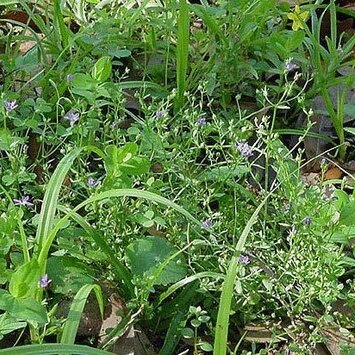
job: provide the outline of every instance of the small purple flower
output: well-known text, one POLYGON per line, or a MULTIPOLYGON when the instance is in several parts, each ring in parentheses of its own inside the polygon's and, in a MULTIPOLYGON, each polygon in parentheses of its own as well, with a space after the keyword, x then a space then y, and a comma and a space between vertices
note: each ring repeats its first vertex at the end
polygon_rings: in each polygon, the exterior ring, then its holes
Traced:
POLYGON ((95 187, 100 183, 99 180, 97 180, 91 177, 90 176, 87 180, 87 184, 90 188, 94 188, 95 187))
POLYGON ((301 221, 308 227, 311 225, 312 221, 311 217, 308 216, 306 217, 301 221))
POLYGON ((165 111, 159 110, 160 111, 156 111, 154 117, 157 119, 163 118, 165 114, 165 111))
POLYGON ((52 281, 52 280, 49 279, 47 274, 46 274, 42 276, 41 276, 39 280, 39 286, 43 288, 48 288, 50 285, 52 281))
POLYGON ((298 69, 300 67, 292 60, 294 59, 290 58, 286 60, 284 67, 284 69, 288 72, 298 69))
POLYGON ((73 74, 68 74, 66 77, 67 82, 71 82, 73 79, 73 74))
POLYGON ((69 111, 64 117, 65 120, 69 121, 71 126, 75 124, 74 123, 78 121, 80 117, 80 113, 79 112, 69 111))
POLYGON ((210 229, 212 226, 212 221, 209 219, 206 220, 201 224, 203 228, 208 229, 210 229))
POLYGON ((18 107, 16 100, 5 100, 4 105, 7 112, 10 112, 14 110, 18 107))
POLYGON ((26 195, 24 196, 22 196, 21 199, 14 199, 13 201, 16 206, 24 206, 28 207, 29 206, 33 206, 33 203, 30 202, 30 196, 26 195))
POLYGON ((203 117, 199 117, 196 122, 197 125, 199 126, 203 126, 207 124, 206 119, 203 117))
POLYGON ((237 149, 242 156, 247 158, 253 156, 253 150, 251 146, 246 142, 239 142, 235 145, 237 149))
POLYGON ((245 255, 241 255, 239 259, 239 262, 244 265, 246 265, 250 263, 250 259, 249 256, 245 255))

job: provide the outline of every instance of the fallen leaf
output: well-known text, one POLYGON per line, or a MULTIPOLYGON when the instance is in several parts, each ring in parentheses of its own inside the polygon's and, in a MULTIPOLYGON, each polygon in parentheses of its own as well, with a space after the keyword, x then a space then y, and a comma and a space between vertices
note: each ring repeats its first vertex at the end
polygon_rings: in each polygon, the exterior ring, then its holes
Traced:
POLYGON ((338 167, 331 167, 333 168, 328 169, 326 173, 325 174, 324 180, 326 181, 329 180, 340 179, 342 177, 343 173, 338 167))

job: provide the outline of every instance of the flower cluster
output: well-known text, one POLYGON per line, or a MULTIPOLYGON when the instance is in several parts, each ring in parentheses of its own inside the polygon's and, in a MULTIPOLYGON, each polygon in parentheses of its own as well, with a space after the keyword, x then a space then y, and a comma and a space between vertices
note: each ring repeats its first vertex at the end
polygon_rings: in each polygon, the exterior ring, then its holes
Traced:
POLYGON ((197 126, 203 126, 207 124, 206 119, 203 117, 199 117, 196 122, 197 126))
POLYGON ((240 154, 244 157, 248 158, 252 156, 253 156, 253 148, 246 142, 239 142, 235 145, 240 154))

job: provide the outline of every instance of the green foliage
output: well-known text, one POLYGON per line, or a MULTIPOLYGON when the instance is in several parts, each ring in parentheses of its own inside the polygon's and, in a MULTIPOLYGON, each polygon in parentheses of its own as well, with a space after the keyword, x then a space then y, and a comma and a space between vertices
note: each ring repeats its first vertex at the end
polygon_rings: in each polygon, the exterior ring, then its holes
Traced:
POLYGON ((85 304, 90 293, 94 291, 96 296, 102 318, 103 316, 104 308, 103 301, 103 297, 101 292, 101 288, 97 285, 83 285, 80 289, 76 294, 73 300, 66 322, 64 326, 63 331, 61 338, 61 344, 74 344, 77 332, 85 304))
POLYGON ((56 257, 52 257, 48 258, 47 271, 49 276, 52 281, 53 285, 53 291, 61 294, 68 295, 72 293, 77 293, 84 285, 93 283, 95 274, 94 274, 93 270, 84 263, 75 258, 68 256, 56 257))
POLYGON ((32 259, 32 260, 24 264, 17 268, 15 272, 11 276, 9 284, 9 290, 10 294, 16 298, 24 298, 33 296, 34 292, 38 285, 38 281, 40 277, 40 268, 38 263, 36 259, 32 259))
POLYGON ((29 323, 36 324, 45 324, 48 320, 46 311, 44 307, 37 301, 31 298, 19 298, 13 296, 5 290, 0 290, 0 309, 8 313, 12 317, 17 320, 25 321, 29 323))
POLYGON ((183 259, 179 256, 166 265, 162 271, 156 276, 156 272, 159 265, 177 251, 172 245, 165 240, 158 237, 149 236, 145 238, 137 240, 126 248, 126 255, 129 260, 132 273, 137 276, 145 276, 150 277, 155 276, 154 285, 167 285, 178 281, 186 275, 186 264, 183 259))
POLYGON ((336 161, 348 175, 348 180, 328 180, 327 165, 334 157, 323 151, 318 182, 306 183, 303 169, 321 156, 306 162, 303 148, 309 149, 308 138, 328 142, 332 154, 338 147, 341 160, 353 160, 354 106, 347 98, 353 86, 353 51, 355 39, 339 32, 337 12, 353 17, 352 11, 339 8, 335 2, 302 4, 298 7, 274 1, 219 1, 191 4, 187 2, 115 1, 5 1, 6 11, 25 11, 30 19, 24 24, 1 16, 0 63, 0 304, 0 338, 10 342, 23 332, 21 340, 37 344, 3 349, 0 353, 42 354, 53 353, 97 354, 105 352, 76 344, 80 320, 89 294, 94 291, 102 315, 105 301, 119 296, 123 318, 98 346, 106 350, 136 322, 155 344, 161 344, 161 354, 168 355, 183 351, 194 353, 240 354, 294 351, 313 354, 316 344, 324 341, 328 329, 339 329, 346 340, 355 325, 353 311, 342 312, 343 305, 352 309, 355 304, 353 239, 355 235, 352 165, 336 161), (268 328, 270 336, 265 343, 251 343, 248 328, 254 324, 268 328), (57 319, 59 305, 66 297, 72 297, 67 320, 57 319), (314 131, 326 115, 330 118, 332 132, 314 131), (313 97, 323 95, 326 113, 313 106, 313 97), (330 17, 329 37, 322 38, 326 17, 330 17), (33 39, 34 47, 24 52, 21 45, 33 39), (64 344, 45 344, 56 336, 64 344), (337 87, 335 102, 330 87, 337 87), (298 125, 304 115, 305 126, 298 125))

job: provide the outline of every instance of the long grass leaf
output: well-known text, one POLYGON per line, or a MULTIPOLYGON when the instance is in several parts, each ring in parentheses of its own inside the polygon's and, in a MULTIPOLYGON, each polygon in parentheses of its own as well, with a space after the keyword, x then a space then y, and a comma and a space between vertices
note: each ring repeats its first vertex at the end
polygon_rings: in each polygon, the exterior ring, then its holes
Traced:
POLYGON ((188 64, 188 58, 189 36, 190 25, 189 8, 186 0, 180 0, 179 3, 178 29, 177 48, 176 61, 177 61, 176 65, 177 71, 176 75, 177 79, 177 94, 175 110, 179 110, 182 106, 184 101, 184 95, 186 88, 186 76, 188 64))
POLYGON ((61 218, 53 228, 44 242, 39 255, 38 260, 39 264, 45 269, 46 262, 49 250, 52 243, 57 233, 64 225, 73 215, 75 213, 82 208, 91 203, 101 201, 119 197, 131 197, 142 198, 147 200, 153 202, 163 205, 166 207, 172 208, 183 215, 194 224, 200 225, 200 222, 195 218, 186 210, 170 200, 153 193, 136 189, 115 189, 100 193, 89 198, 81 203, 69 212, 62 218, 61 218))
POLYGON ((44 197, 39 218, 39 221, 36 236, 36 243, 40 251, 44 242, 45 244, 46 239, 53 227, 53 223, 57 207, 59 193, 63 182, 73 162, 78 155, 82 152, 83 148, 78 148, 73 150, 64 157, 60 162, 54 172, 48 184, 44 197))
POLYGON ((106 351, 92 348, 88 346, 80 345, 70 345, 53 343, 51 344, 29 345, 21 346, 10 348, 0 350, 0 354, 9 355, 62 355, 72 354, 79 355, 112 355, 113 353, 106 351))
POLYGON ((166 335, 164 341, 164 343, 160 351, 159 350, 159 355, 169 355, 174 353, 175 349, 179 342, 181 338, 181 332, 183 328, 186 324, 186 316, 184 312, 178 311, 173 317, 171 321, 166 335))
POLYGON ((226 355, 228 337, 229 319, 233 294, 234 286, 237 274, 238 268, 240 265, 239 260, 240 254, 243 250, 248 236, 253 225, 254 224, 261 209, 265 204, 268 197, 266 197, 262 203, 257 207, 244 229, 237 243, 235 252, 230 262, 222 289, 222 293, 220 299, 219 309, 218 311, 214 347, 214 355, 226 355))
POLYGON ((54 8, 53 18, 54 26, 56 30, 56 34, 59 34, 58 43, 58 45, 61 41, 62 47, 62 48, 66 48, 68 46, 70 34, 69 33, 69 28, 65 25, 64 20, 63 14, 61 8, 60 0, 54 0, 53 6, 54 8))
POLYGON ((192 282, 199 279, 206 278, 223 278, 226 276, 224 275, 219 273, 211 272, 207 272, 202 272, 192 275, 181 280, 177 282, 171 286, 165 291, 159 295, 158 299, 154 302, 154 307, 156 307, 159 305, 172 294, 178 290, 179 288, 183 287, 192 282))
MULTIPOLYGON (((76 221, 95 242, 101 251, 105 253, 109 261, 113 267, 113 270, 118 280, 122 280, 122 284, 120 286, 121 291, 129 298, 134 297, 134 287, 132 283, 132 278, 129 270, 121 262, 114 253, 109 245, 99 233, 81 216, 77 213, 72 213, 72 219, 76 221)), ((71 212, 68 209, 58 205, 58 209, 66 213, 71 212)))
POLYGON ((88 297, 91 292, 94 291, 96 296, 100 311, 102 317, 103 315, 103 300, 100 285, 83 285, 77 293, 74 298, 65 323, 61 340, 61 344, 74 344, 77 332, 83 311, 85 305, 88 297))

